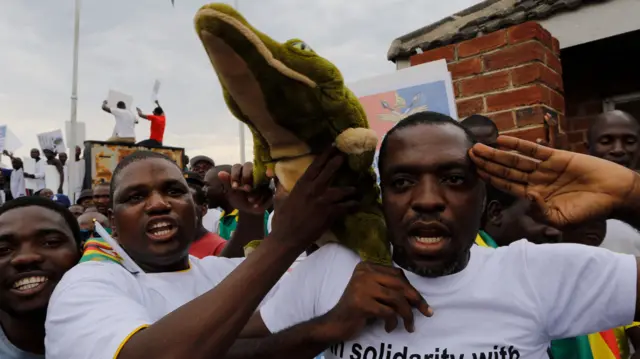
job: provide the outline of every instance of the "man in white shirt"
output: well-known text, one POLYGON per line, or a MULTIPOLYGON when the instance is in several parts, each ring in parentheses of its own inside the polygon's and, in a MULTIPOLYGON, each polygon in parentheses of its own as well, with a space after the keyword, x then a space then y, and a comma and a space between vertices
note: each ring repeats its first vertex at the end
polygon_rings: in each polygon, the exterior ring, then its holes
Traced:
POLYGON ((105 100, 102 105, 103 111, 110 113, 114 116, 115 122, 114 135, 106 141, 111 142, 135 143, 135 125, 137 122, 135 114, 127 108, 124 102, 120 101, 116 104, 116 108, 110 108, 107 101, 105 100))
POLYGON ((46 187, 45 176, 45 171, 47 164, 46 160, 40 157, 40 150, 33 148, 30 153, 31 158, 35 160, 35 169, 33 174, 28 173, 24 173, 24 177, 27 178, 34 179, 34 187, 33 189, 34 193, 40 191, 46 187))
MULTIPOLYGON (((347 198, 352 191, 328 187, 332 178, 344 161, 342 157, 328 151, 313 163, 299 181, 303 186, 293 191, 286 205, 282 207, 277 220, 281 229, 273 232, 249 258, 234 260, 218 257, 208 257, 201 260, 188 256, 188 249, 195 235, 196 214, 192 197, 181 170, 171 159, 158 153, 145 151, 132 154, 120 161, 113 174, 111 184, 112 205, 110 211, 117 244, 97 239, 87 241, 85 255, 80 264, 66 274, 51 298, 46 325, 46 359, 177 358, 207 359, 223 357, 249 318, 270 290, 302 251, 332 224, 334 219, 352 209, 357 203, 347 198)), ((256 197, 246 192, 244 205, 255 210, 256 197)))
POLYGON ((618 166, 586 156, 548 149, 528 142, 498 138, 498 144, 526 150, 524 155, 535 156, 538 162, 478 144, 474 148, 475 167, 468 155, 474 137, 456 121, 444 115, 422 111, 401 121, 386 136, 380 151, 382 201, 396 268, 384 268, 361 262, 356 254, 337 244, 325 245, 296 267, 274 295, 253 318, 243 334, 252 337, 277 333, 264 339, 277 346, 286 346, 295 358, 311 357, 325 349, 325 358, 413 358, 546 358, 550 340, 595 332, 632 323, 635 314, 638 265, 634 257, 596 248, 569 244, 535 245, 523 240, 495 250, 474 245, 484 205, 485 186, 476 172, 496 188, 536 198, 551 225, 558 227, 585 222, 594 217, 624 213, 637 221, 640 216, 640 188, 638 175, 618 166), (433 314, 427 310, 421 296, 428 300, 433 314), (399 315, 406 330, 397 329, 399 315), (417 292, 402 285, 408 281, 417 292), (588 179, 577 184, 570 178, 588 179), (563 202, 563 193, 574 193, 563 202), (502 164, 512 164, 513 170, 502 164))

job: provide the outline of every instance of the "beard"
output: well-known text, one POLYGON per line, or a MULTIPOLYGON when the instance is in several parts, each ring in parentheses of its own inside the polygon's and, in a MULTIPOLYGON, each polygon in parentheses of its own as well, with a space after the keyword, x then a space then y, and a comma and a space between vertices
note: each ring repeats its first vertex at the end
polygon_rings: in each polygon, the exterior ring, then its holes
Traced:
POLYGON ((395 263, 402 268, 415 274, 423 277, 434 278, 450 275, 462 271, 467 266, 470 256, 470 246, 458 256, 447 262, 438 268, 429 268, 421 267, 411 260, 404 247, 394 247, 392 256, 395 263))

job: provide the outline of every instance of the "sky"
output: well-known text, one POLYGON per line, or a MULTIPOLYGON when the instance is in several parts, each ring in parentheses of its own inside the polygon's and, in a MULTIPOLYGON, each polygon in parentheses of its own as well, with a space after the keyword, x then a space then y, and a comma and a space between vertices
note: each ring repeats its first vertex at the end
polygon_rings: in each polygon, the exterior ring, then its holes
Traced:
MULTIPOLYGON (((152 111, 151 92, 156 78, 162 82, 159 99, 167 115, 167 126, 164 139, 165 146, 184 147, 189 156, 208 155, 218 163, 237 163, 240 159, 238 122, 228 111, 223 101, 219 83, 193 27, 193 16, 205 2, 201 0, 177 0, 174 8, 169 0, 111 0, 107 1, 84 1, 81 14, 78 101, 78 120, 86 123, 86 139, 104 140, 111 136, 114 124, 113 117, 99 109, 110 88, 133 96, 135 105, 147 112, 152 111)), ((333 62, 341 71, 347 83, 395 71, 395 65, 386 59, 387 50, 394 39, 479 2, 472 0, 238 0, 240 10, 250 23, 276 40, 283 42, 290 38, 301 38, 322 56, 333 62)), ((26 157, 30 148, 38 147, 37 133, 64 128, 64 122, 70 119, 72 75, 74 0, 51 1, 1 1, 0 10, 0 124, 6 124, 23 144, 15 153, 26 157)), ((138 141, 149 137, 149 125, 142 119, 136 130, 138 141)), ((251 138, 246 130, 247 160, 251 158, 251 138)))

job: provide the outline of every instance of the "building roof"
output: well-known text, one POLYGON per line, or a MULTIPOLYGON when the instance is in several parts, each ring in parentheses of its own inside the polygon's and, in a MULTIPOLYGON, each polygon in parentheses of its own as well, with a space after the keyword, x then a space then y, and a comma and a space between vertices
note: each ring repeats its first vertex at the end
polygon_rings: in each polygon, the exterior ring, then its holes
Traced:
POLYGON ((485 0, 480 3, 448 17, 395 39, 392 43, 387 55, 388 59, 395 62, 397 58, 406 58, 417 53, 415 49, 419 48, 424 51, 470 39, 508 27, 533 20, 543 20, 563 11, 573 11, 586 4, 607 1, 611 0, 485 0))

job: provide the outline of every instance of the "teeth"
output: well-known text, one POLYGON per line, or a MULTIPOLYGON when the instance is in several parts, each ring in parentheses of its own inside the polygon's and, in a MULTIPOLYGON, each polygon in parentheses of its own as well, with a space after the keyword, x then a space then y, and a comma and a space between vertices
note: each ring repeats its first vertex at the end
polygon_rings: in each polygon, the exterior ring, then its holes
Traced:
POLYGON ((430 244, 434 244, 444 240, 444 237, 415 237, 416 241, 420 243, 430 244))
POLYGON ((19 280, 14 283, 13 286, 14 289, 23 290, 28 290, 34 288, 47 281, 48 280, 46 277, 40 276, 35 276, 33 277, 27 277, 19 280))
POLYGON ((155 229, 165 227, 169 227, 172 225, 168 222, 160 222, 151 226, 150 229, 155 229))

